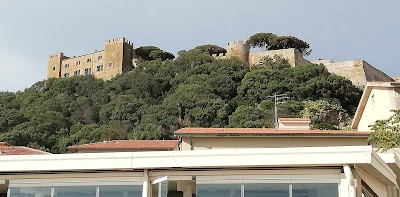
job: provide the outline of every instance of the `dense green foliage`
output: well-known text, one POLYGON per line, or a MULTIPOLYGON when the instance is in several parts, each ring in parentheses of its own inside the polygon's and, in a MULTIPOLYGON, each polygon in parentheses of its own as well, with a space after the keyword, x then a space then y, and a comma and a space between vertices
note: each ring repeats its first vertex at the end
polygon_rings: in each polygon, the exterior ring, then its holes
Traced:
POLYGON ((175 57, 172 53, 168 52, 162 50, 157 47, 153 46, 141 46, 141 47, 134 49, 133 53, 135 57, 140 61, 138 62, 146 61, 155 60, 160 58, 161 60, 174 59, 175 57))
POLYGON ((293 36, 278 36, 272 33, 257 33, 249 37, 249 38, 247 42, 249 43, 251 47, 258 47, 263 49, 264 50, 271 50, 284 49, 293 48, 298 49, 300 53, 304 56, 306 56, 310 55, 312 51, 308 43, 304 41, 293 36))
MULTIPOLYGON (((22 92, 12 93, 4 92, 0 94, 0 141, 6 141, 12 144, 39 148, 56 153, 65 152, 67 146, 104 140, 123 139, 171 139, 174 131, 183 127, 271 127, 273 123, 273 101, 266 96, 285 93, 292 99, 279 106, 280 117, 302 117, 306 114, 324 124, 325 121, 312 106, 306 103, 321 101, 333 105, 344 113, 353 114, 360 98, 361 91, 352 85, 350 81, 338 76, 330 74, 322 65, 309 64, 292 68, 283 60, 276 61, 266 58, 264 66, 249 70, 249 66, 235 58, 224 60, 216 60, 209 56, 209 51, 197 48, 187 51, 181 51, 176 59, 163 61, 159 59, 141 62, 132 72, 119 75, 110 81, 105 81, 86 76, 45 80, 36 83, 22 92)), ((338 125, 337 121, 325 122, 335 129, 338 125)))
POLYGON ((194 50, 199 50, 203 52, 207 52, 210 54, 208 55, 216 54, 225 53, 228 51, 224 48, 220 47, 216 45, 206 44, 208 45, 201 45, 194 48, 194 50))
POLYGON ((369 141, 371 141, 375 142, 378 146, 378 150, 384 152, 390 149, 400 147, 400 110, 396 110, 398 111, 392 111, 395 112, 392 116, 387 119, 382 120, 378 120, 372 125, 371 126, 373 131, 369 137, 369 141))

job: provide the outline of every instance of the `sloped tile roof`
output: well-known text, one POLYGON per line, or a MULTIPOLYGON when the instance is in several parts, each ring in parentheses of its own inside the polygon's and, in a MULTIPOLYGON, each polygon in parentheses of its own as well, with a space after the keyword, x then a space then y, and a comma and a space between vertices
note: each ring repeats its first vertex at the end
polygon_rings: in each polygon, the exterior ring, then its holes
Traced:
POLYGON ((31 155, 46 154, 50 154, 50 153, 43 151, 30 148, 21 146, 0 146, 0 156, 5 155, 31 155))
POLYGON ((111 140, 113 141, 108 141, 95 143, 78 145, 74 146, 69 146, 68 149, 72 152, 77 152, 80 150, 105 150, 126 151, 130 151, 128 150, 137 151, 143 151, 147 150, 151 151, 155 150, 162 151, 169 150, 173 150, 178 147, 180 141, 176 140, 111 140))
POLYGON ((288 130, 269 128, 182 128, 174 133, 179 136, 190 135, 216 135, 214 136, 223 135, 227 135, 250 136, 254 135, 259 136, 290 136, 294 135, 311 136, 364 136, 366 137, 370 135, 370 132, 351 131, 335 130, 288 130))

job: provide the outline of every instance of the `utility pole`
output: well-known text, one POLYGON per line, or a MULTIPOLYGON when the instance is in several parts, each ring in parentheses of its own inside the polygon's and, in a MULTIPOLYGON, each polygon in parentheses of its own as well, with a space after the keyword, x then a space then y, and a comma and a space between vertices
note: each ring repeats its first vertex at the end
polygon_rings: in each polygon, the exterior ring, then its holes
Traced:
POLYGON ((278 104, 281 104, 286 102, 286 98, 287 99, 291 98, 286 95, 288 94, 281 94, 277 95, 275 92, 275 94, 271 96, 267 96, 267 98, 274 98, 274 108, 275 120, 274 125, 277 130, 279 125, 278 120, 278 104))

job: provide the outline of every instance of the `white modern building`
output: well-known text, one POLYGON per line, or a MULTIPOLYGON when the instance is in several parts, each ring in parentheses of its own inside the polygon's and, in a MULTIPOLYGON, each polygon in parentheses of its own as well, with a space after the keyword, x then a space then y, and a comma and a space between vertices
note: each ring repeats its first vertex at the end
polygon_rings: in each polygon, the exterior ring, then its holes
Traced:
MULTIPOLYGON (((181 140, 180 150, 166 151, 85 153, 5 156, 0 157, 0 193, 9 197, 176 197, 327 197, 360 197, 364 196, 397 197, 400 171, 398 158, 394 153, 377 154, 372 145, 367 144, 368 132, 326 131, 307 129, 288 129, 197 128, 184 128, 175 133, 181 140)), ((309 121, 296 121, 307 124, 309 121)), ((288 123, 287 118, 282 124, 288 123)))
POLYGON ((141 197, 158 196, 210 197, 208 196, 247 197, 269 196, 284 197, 325 197, 386 196, 397 196, 397 177, 395 171, 399 171, 398 164, 398 158, 391 154, 381 156, 375 153, 371 146, 334 147, 271 148, 261 149, 241 149, 147 152, 89 153, 25 156, 5 156, 0 158, 1 184, 3 189, 8 190, 8 197, 65 197, 78 196, 83 197, 124 196, 141 197))

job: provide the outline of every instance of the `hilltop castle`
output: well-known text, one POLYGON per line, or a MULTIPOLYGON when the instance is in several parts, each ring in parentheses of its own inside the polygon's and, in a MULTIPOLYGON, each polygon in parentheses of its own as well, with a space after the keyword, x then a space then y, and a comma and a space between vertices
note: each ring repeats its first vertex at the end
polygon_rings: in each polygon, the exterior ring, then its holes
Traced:
MULTIPOLYGON (((105 43, 105 49, 101 51, 97 51, 76 57, 67 57, 61 52, 50 56, 48 60, 48 74, 47 78, 53 78, 68 77, 84 75, 92 75, 97 78, 109 80, 119 74, 127 72, 133 69, 135 65, 133 57, 133 44, 124 37, 107 40, 105 43)), ((388 82, 395 81, 391 77, 369 64, 365 61, 360 59, 350 61, 334 62, 328 59, 310 60, 304 59, 300 52, 295 48, 265 51, 250 53, 250 46, 247 42, 241 41, 232 41, 227 44, 227 53, 215 54, 212 56, 217 59, 222 59, 236 57, 252 66, 261 65, 265 57, 273 58, 279 56, 287 60, 292 67, 299 65, 313 63, 318 64, 322 63, 327 68, 329 72, 342 76, 352 81, 354 85, 361 86, 365 85, 368 81, 381 81, 388 82)))
POLYGON ((61 52, 51 55, 48 59, 48 73, 47 78, 56 78, 77 76, 84 75, 92 75, 97 78, 107 80, 111 79, 117 75, 131 70, 134 68, 133 55, 133 44, 125 38, 121 37, 108 40, 105 43, 105 49, 100 51, 93 51, 95 52, 75 57, 67 57, 61 52))
POLYGON ((305 59, 298 50, 293 48, 276 50, 264 51, 250 53, 250 45, 243 41, 234 41, 228 43, 227 48, 227 53, 215 54, 212 56, 217 59, 223 59, 227 58, 236 57, 252 66, 262 65, 264 57, 275 58, 277 55, 287 60, 289 64, 293 67, 299 65, 312 63, 317 64, 322 64, 326 67, 329 72, 346 78, 350 80, 353 84, 357 86, 361 86, 365 85, 368 81, 378 81, 389 82, 396 81, 383 72, 377 69, 365 61, 361 59, 353 60, 350 61, 334 62, 328 59, 310 60, 305 59))

